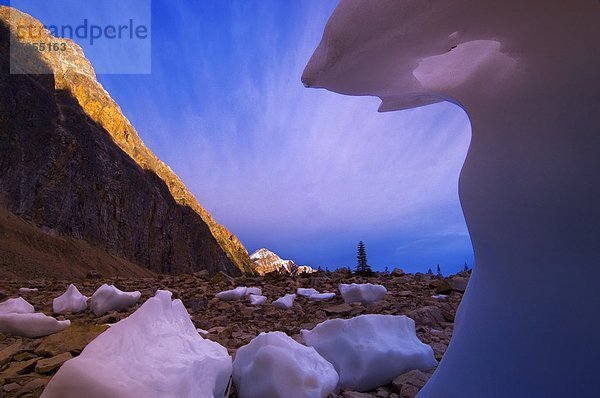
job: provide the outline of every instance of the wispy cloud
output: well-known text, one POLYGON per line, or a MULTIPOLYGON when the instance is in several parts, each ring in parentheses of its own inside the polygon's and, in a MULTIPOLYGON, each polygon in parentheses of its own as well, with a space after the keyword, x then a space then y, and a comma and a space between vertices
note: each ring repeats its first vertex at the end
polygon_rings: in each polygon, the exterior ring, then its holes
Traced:
POLYGON ((334 1, 281 2, 277 1, 173 2, 153 1, 153 74, 149 76, 100 76, 104 84, 121 105, 150 147, 176 171, 205 207, 243 241, 249 250, 265 246, 301 263, 326 266, 353 265, 357 240, 365 240, 372 264, 379 267, 401 265, 416 271, 438 263, 454 267, 473 258, 458 199, 457 184, 459 171, 466 153, 470 134, 469 120, 461 109, 447 103, 401 112, 377 114, 378 99, 347 97, 321 90, 305 89, 299 80, 303 68, 319 40, 327 18, 335 5, 334 1))

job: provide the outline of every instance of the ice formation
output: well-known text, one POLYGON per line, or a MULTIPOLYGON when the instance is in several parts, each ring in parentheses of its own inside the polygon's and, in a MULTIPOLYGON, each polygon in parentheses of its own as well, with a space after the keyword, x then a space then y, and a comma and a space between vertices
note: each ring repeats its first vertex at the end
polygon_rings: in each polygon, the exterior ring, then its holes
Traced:
POLYGON ((253 305, 261 305, 265 303, 267 299, 267 297, 262 295, 255 295, 253 294, 249 296, 250 304, 253 305))
POLYGON ((32 338, 39 337, 55 333, 64 329, 70 325, 70 321, 59 321, 54 318, 41 313, 34 313, 34 307, 24 299, 20 297, 18 298, 8 299, 0 304, 0 334, 22 336, 32 338))
POLYGON ((95 291, 91 298, 90 307, 96 316, 102 315, 110 311, 121 311, 126 309, 133 305, 140 299, 141 295, 140 291, 128 292, 124 292, 112 285, 103 284, 102 286, 95 291))
POLYGON ((382 285, 378 285, 369 283, 363 284, 357 284, 354 283, 350 284, 340 284, 339 287, 340 292, 346 304, 357 302, 365 304, 371 303, 383 299, 387 293, 387 289, 382 285))
POLYGON ((23 288, 19 288, 19 293, 25 293, 23 294, 37 292, 40 290, 37 288, 27 288, 21 287, 23 288))
POLYGON ((296 297, 296 294, 287 294, 272 302, 273 306, 277 308, 284 309, 288 309, 293 307, 293 303, 296 297))
POLYGON ((0 314, 19 313, 33 313, 35 310, 33 306, 21 297, 17 298, 9 299, 5 301, 0 303, 0 314))
POLYGON ((600 390, 600 380, 591 370, 597 368, 600 339, 591 338, 588 331, 600 329, 600 318, 587 319, 584 314, 596 314, 600 291, 596 286, 600 273, 600 205, 600 133, 600 89, 600 6, 597 1, 583 1, 574 6, 561 1, 431 0, 424 6, 420 0, 341 0, 328 22, 322 40, 301 77, 305 85, 352 95, 381 97, 381 111, 404 109, 446 100, 461 106, 471 119, 472 139, 460 177, 460 196, 477 262, 457 315, 453 339, 433 377, 421 392, 419 397, 480 397, 533 396, 556 397, 566 390, 570 396, 590 396, 600 390))
POLYGON ((187 311, 180 300, 171 300, 171 292, 158 290, 155 297, 149 299, 131 315, 115 324, 86 346, 79 356, 66 362, 51 380, 42 394, 43 398, 78 398, 84 395, 88 398, 127 398, 134 397, 157 398, 170 397, 193 398, 223 398, 228 384, 232 369, 231 358, 224 347, 200 336, 191 321, 187 311))
POLYGON ((54 318, 41 313, 6 313, 0 315, 0 334, 22 336, 31 338, 40 337, 59 332, 70 326, 70 320, 59 321, 54 318))
POLYGON ((297 342, 282 332, 263 332, 247 345, 238 349, 233 366, 233 378, 240 398, 285 398, 293 396, 299 398, 325 398, 334 391, 338 382, 338 375, 331 363, 328 362, 311 347, 307 347, 297 342))
POLYGON ((315 294, 319 294, 320 292, 313 288, 297 288, 297 295, 305 297, 308 297, 315 294))
POLYGON ((255 295, 259 296, 262 295, 262 291, 260 288, 256 287, 250 287, 246 289, 246 295, 255 295))
POLYGON ((334 365, 340 377, 339 387, 361 391, 366 391, 387 384, 400 374, 416 369, 423 370, 433 368, 436 364, 432 348, 419 340, 416 334, 414 321, 406 316, 378 315, 363 315, 350 319, 334 319, 325 321, 311 330, 302 330, 301 335, 307 345, 315 348, 317 352, 334 365))
POLYGON ((335 293, 319 293, 315 294, 312 294, 308 296, 309 300, 312 301, 327 301, 335 297, 335 293))
POLYGON ((229 290, 220 292, 215 295, 218 298, 225 301, 229 301, 238 300, 246 296, 247 288, 241 286, 234 289, 229 290))
POLYGON ((65 293, 58 297, 53 300, 53 312, 60 314, 73 313, 77 313, 83 311, 87 308, 87 297, 81 294, 74 284, 70 284, 65 293))

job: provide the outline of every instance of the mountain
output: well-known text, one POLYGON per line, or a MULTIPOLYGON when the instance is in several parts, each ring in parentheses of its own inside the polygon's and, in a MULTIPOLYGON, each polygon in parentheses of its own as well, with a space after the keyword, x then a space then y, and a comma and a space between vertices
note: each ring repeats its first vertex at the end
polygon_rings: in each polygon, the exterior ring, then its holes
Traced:
MULTIPOLYGON (((69 40, 55 38, 41 28, 41 23, 30 16, 8 7, 0 7, 0 208, 19 217, 46 235, 74 238, 100 251, 153 271, 176 274, 207 270, 211 273, 222 271, 232 274, 255 273, 254 266, 241 242, 224 227, 218 224, 187 189, 174 172, 147 148, 119 107, 97 80, 92 66, 79 46, 69 40), (39 27, 43 34, 35 42, 66 43, 65 51, 39 51, 27 44, 33 42, 20 31, 20 38, 14 33, 19 25, 39 27), (18 70, 37 73, 15 74, 18 70)), ((22 253, 7 252, 0 250, 0 270, 19 267, 12 258, 24 257, 22 253)), ((14 236, 26 243, 30 238, 24 233, 14 236)), ((51 246, 37 251, 51 252, 56 249, 51 246)), ((29 29, 37 34, 39 29, 29 29)))
POLYGON ((315 271, 309 266, 298 266, 291 260, 283 260, 275 253, 265 248, 261 248, 249 256, 256 266, 257 271, 261 276, 271 272, 276 272, 284 274, 289 274, 293 275, 305 273, 311 273, 315 271))

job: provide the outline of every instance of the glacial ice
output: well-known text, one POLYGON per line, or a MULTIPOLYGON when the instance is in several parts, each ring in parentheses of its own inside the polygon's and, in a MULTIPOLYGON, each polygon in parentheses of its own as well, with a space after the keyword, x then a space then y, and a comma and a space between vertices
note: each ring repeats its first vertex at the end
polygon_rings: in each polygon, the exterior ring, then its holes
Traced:
POLYGON ((363 284, 357 284, 353 283, 351 284, 340 284, 339 289, 344 301, 348 304, 356 302, 360 302, 366 304, 374 302, 383 299, 387 293, 387 289, 382 285, 378 285, 369 283, 363 284))
POLYGON ((249 295, 250 304, 253 305, 261 305, 265 303, 267 299, 267 297, 263 295, 256 295, 253 294, 249 295))
POLYGON ((248 295, 255 295, 259 296, 262 295, 262 291, 261 288, 255 287, 248 287, 245 294, 248 295))
POLYGON ((40 290, 37 288, 29 288, 21 287, 23 288, 19 288, 19 293, 25 294, 28 293, 32 293, 37 292, 40 290))
POLYGON ((334 296, 335 298, 335 293, 319 293, 315 294, 312 294, 308 296, 309 300, 312 301, 326 301, 331 300, 334 296))
MULTIPOLYGON (((441 363, 418 397, 558 397, 563 390, 573 397, 592 396, 600 390, 600 380, 591 369, 597 369, 600 339, 589 337, 590 330, 600 330, 600 317, 584 317, 596 313, 600 295, 597 285, 600 275, 598 240, 600 233, 600 155, 599 97, 600 93, 600 7, 597 1, 578 2, 576 6, 559 1, 430 0, 375 1, 369 0, 341 0, 328 21, 321 41, 301 76, 305 86, 323 88, 348 95, 381 97, 380 112, 413 108, 446 100, 460 106, 471 122, 472 139, 459 180, 460 199, 477 261, 458 311, 452 340, 441 363)), ((435 116, 448 105, 421 110, 435 116)))
POLYGON ((338 375, 332 364, 328 362, 311 347, 307 347, 297 342, 282 332, 262 332, 247 345, 238 349, 233 366, 233 378, 240 398, 286 398, 290 397, 301 398, 324 398, 334 391, 338 382, 338 375))
POLYGON ((87 297, 81 294, 74 284, 70 284, 65 293, 58 297, 53 300, 53 312, 60 314, 73 313, 77 313, 83 311, 87 308, 87 297))
POLYGON ((133 397, 156 398, 170 397, 193 398, 223 398, 227 388, 232 369, 231 357, 223 346, 201 337, 191 321, 187 311, 180 300, 171 300, 171 292, 158 290, 155 296, 149 299, 128 317, 118 322, 87 345, 80 355, 66 362, 51 380, 42 394, 42 398, 80 398, 83 394, 87 398, 129 398, 133 397))
POLYGON ((30 338, 40 337, 59 332, 70 326, 70 320, 59 321, 54 318, 41 313, 4 313, 0 315, 0 334, 5 334, 9 335, 22 336, 30 338))
POLYGON ((220 292, 215 295, 215 297, 225 301, 229 301, 238 300, 246 296, 247 289, 246 287, 240 286, 230 290, 220 292))
POLYGON ((297 288, 297 295, 305 297, 308 297, 315 294, 319 294, 320 292, 313 288, 297 288))
POLYGON ((293 303, 296 297, 296 294, 287 294, 282 297, 276 300, 272 303, 274 307, 282 309, 288 309, 293 307, 293 303))
POLYGON ((312 347, 328 361, 332 363, 340 376, 339 387, 352 390, 365 391, 387 384, 400 374, 416 369, 423 370, 432 368, 437 364, 431 347, 421 342, 416 335, 414 320, 404 316, 379 315, 363 315, 350 319, 334 319, 325 321, 311 330, 302 330, 301 335, 307 345, 312 347))
POLYGON ((16 298, 12 298, 0 303, 0 314, 19 313, 31 313, 35 312, 34 307, 24 299, 21 297, 16 298))
POLYGON ((103 284, 102 286, 95 291, 91 298, 90 307, 96 316, 102 315, 110 311, 121 311, 126 309, 133 305, 140 299, 141 295, 140 291, 128 292, 124 292, 112 285, 103 284))

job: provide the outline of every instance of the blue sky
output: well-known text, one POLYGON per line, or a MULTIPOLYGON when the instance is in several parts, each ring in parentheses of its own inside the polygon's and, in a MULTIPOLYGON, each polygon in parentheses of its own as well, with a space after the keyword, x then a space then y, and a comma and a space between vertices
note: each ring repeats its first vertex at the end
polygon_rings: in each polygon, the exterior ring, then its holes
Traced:
MULTIPOLYGON (((455 272, 474 259, 457 195, 458 176, 470 140, 470 125, 464 111, 449 102, 402 112, 377 113, 378 98, 340 96, 323 90, 305 89, 300 81, 301 72, 320 39, 325 23, 337 2, 321 0, 152 1, 151 74, 100 74, 99 80, 118 103, 148 146, 180 176, 188 187, 217 220, 238 236, 250 252, 264 246, 298 263, 332 268, 355 265, 356 242, 364 240, 370 264, 377 269, 400 267, 415 273, 440 264, 444 273, 455 272)), ((107 53, 91 60, 94 64, 117 61, 107 53)))

